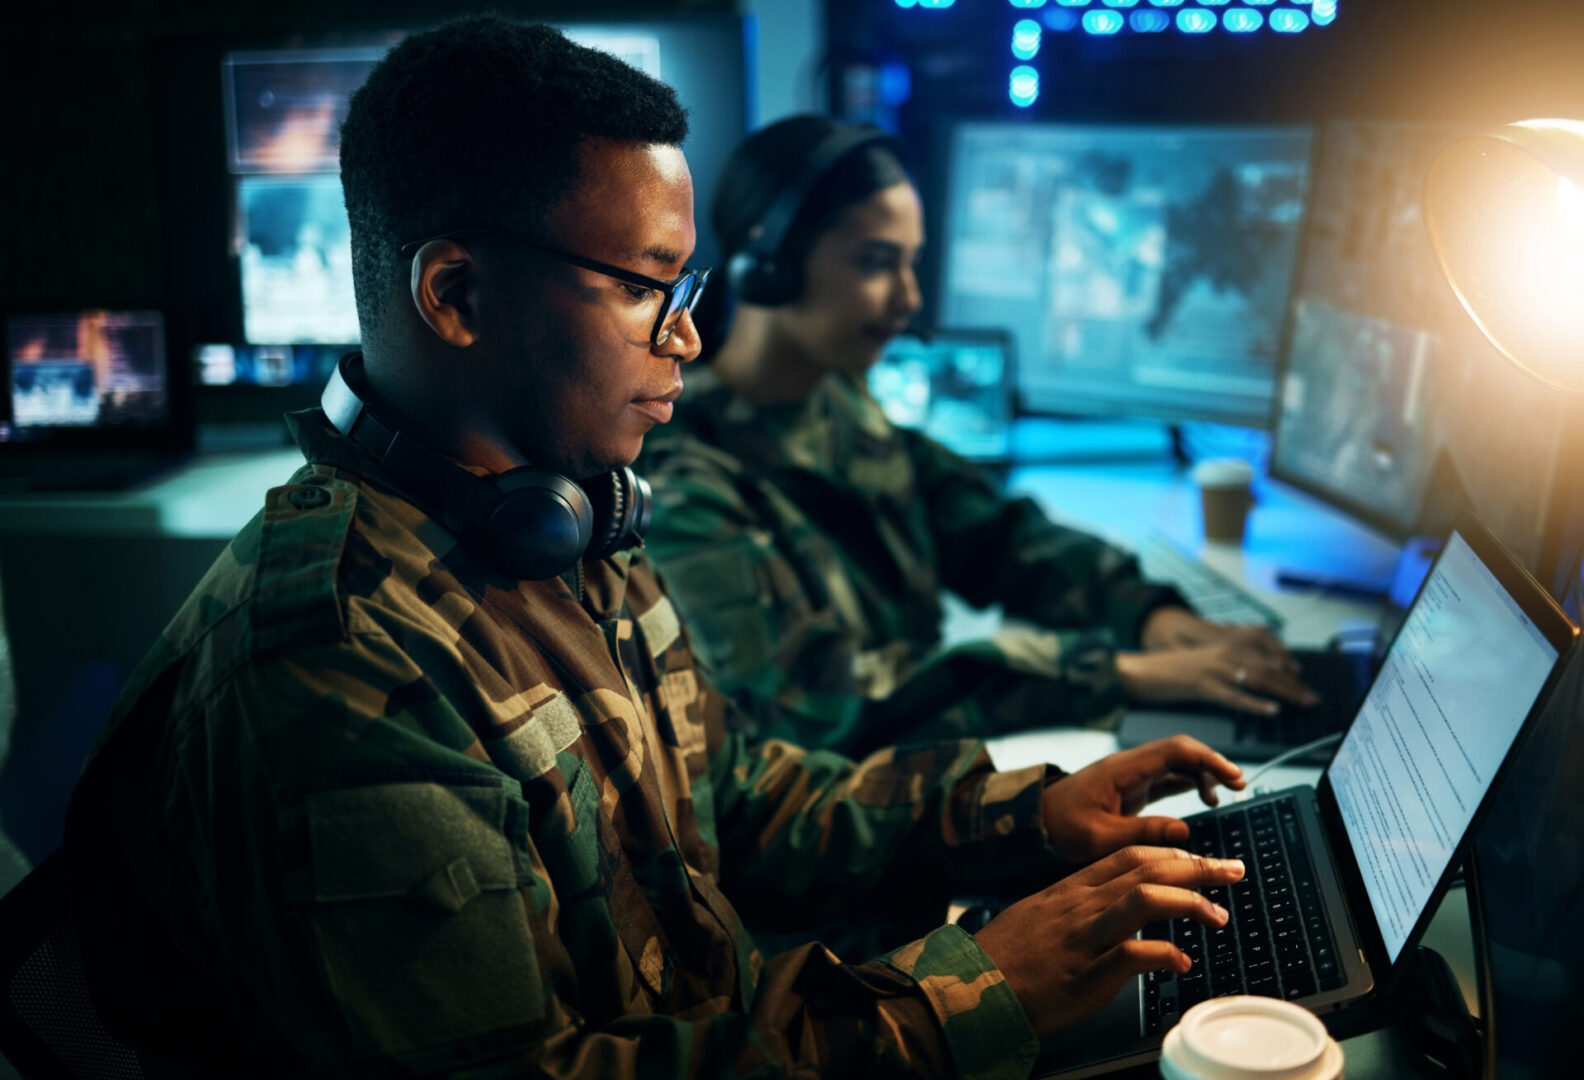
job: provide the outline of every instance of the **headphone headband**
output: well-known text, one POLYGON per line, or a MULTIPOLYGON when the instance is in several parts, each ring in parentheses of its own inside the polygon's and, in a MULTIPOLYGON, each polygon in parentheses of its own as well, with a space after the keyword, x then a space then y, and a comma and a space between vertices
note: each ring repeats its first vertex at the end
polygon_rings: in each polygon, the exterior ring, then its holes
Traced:
POLYGON ((895 139, 882 131, 853 127, 838 127, 818 143, 790 182, 783 187, 760 218, 758 234, 750 242, 746 250, 763 258, 773 258, 779 254, 798 212, 818 181, 838 163, 851 154, 870 145, 884 143, 896 146, 895 139))

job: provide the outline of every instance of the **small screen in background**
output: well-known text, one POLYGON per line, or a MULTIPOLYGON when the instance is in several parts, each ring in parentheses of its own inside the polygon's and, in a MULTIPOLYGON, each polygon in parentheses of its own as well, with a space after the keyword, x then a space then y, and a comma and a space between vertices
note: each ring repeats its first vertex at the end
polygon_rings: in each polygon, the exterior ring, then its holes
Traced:
POLYGON ((1011 400, 1009 352, 1005 341, 990 337, 957 336, 945 331, 928 341, 902 336, 889 342, 879 362, 869 370, 868 387, 894 425, 917 429, 966 459, 984 461, 1006 459, 1010 446, 1011 400))
POLYGON ((60 427, 97 428, 157 427, 168 421, 170 406, 162 315, 153 311, 125 312, 94 310, 59 315, 11 317, 6 323, 8 423, 0 427, 0 438, 24 438, 27 430, 60 427))
POLYGON ((287 386, 324 383, 340 355, 355 346, 281 345, 255 345, 205 344, 194 349, 194 379, 201 386, 287 386))

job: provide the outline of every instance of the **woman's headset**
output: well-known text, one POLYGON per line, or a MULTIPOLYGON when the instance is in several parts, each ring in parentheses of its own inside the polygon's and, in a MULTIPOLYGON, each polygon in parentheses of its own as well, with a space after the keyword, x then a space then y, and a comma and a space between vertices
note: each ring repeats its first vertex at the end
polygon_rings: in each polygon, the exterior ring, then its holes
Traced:
POLYGON ((527 466, 482 478, 423 446, 374 415, 358 388, 362 383, 361 357, 354 353, 342 357, 322 393, 321 406, 334 427, 369 451, 384 469, 416 496, 450 516, 485 542, 495 563, 521 580, 544 580, 560 575, 586 556, 599 558, 640 543, 653 507, 649 484, 627 467, 576 482, 560 474, 527 466))
POLYGON ((793 302, 802 291, 802 265, 799 259, 789 257, 783 249, 788 233, 807 197, 826 174, 849 155, 871 145, 886 144, 896 149, 896 140, 883 132, 863 128, 843 127, 829 133, 817 144, 791 182, 780 191, 761 217, 755 233, 745 249, 732 254, 726 269, 728 287, 741 302, 763 306, 776 306, 793 302))

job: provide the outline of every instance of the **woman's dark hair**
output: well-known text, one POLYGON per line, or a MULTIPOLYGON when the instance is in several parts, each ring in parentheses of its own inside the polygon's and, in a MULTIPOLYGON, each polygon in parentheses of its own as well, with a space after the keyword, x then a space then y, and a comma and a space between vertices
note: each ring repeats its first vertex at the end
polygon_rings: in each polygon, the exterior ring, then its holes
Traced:
MULTIPOLYGON (((749 245, 755 229, 780 194, 795 181, 815 147, 845 126, 825 116, 807 114, 788 117, 751 134, 735 149, 721 172, 709 210, 710 224, 719 246, 723 264, 749 245)), ((890 143, 875 143, 845 155, 810 186, 788 231, 780 254, 800 264, 805 259, 818 238, 846 208, 863 201, 876 192, 910 179, 907 170, 890 143)), ((706 352, 721 337, 730 314, 724 302, 727 290, 712 283, 695 315, 705 339, 706 352)))
POLYGON ((672 89, 606 53, 575 44, 553 28, 490 16, 462 18, 404 39, 378 64, 352 98, 341 132, 340 165, 351 232, 354 286, 365 340, 378 324, 389 281, 407 272, 397 250, 407 241, 458 227, 496 227, 535 232, 549 208, 572 193, 579 179, 579 150, 584 139, 601 138, 644 144, 680 145, 687 134, 687 115, 672 89))

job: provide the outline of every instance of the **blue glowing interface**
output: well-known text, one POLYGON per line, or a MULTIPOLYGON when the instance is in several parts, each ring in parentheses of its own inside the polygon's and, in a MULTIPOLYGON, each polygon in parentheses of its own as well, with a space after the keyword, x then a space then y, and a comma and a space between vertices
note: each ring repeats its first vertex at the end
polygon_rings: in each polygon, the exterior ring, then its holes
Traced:
POLYGON ((869 373, 868 386, 893 424, 917 429, 967 459, 983 461, 1003 460, 1009 455, 1012 406, 1009 382, 1012 366, 1005 336, 943 331, 926 341, 913 337, 894 338, 869 373))
POLYGON ((1444 529, 1464 502, 1532 570, 1540 557, 1555 462, 1564 430, 1564 401, 1499 356, 1462 309, 1435 261, 1420 210, 1421 186, 1431 155, 1456 129, 1432 125, 1338 122, 1322 128, 1303 258, 1294 283, 1290 332, 1279 385, 1272 471, 1393 532, 1444 529))
POLYGON ((1307 127, 1146 128, 973 123, 956 130, 951 157, 940 321, 948 325, 1001 327, 1012 332, 1019 361, 1016 386, 1023 408, 1034 412, 1215 420, 1262 427, 1268 421, 1277 353, 1306 198, 1312 134, 1307 127))
POLYGON ((196 383, 206 386, 226 386, 235 385, 264 386, 321 385, 328 378, 344 348, 333 346, 307 345, 236 345, 215 343, 196 346, 193 355, 193 369, 196 383))

